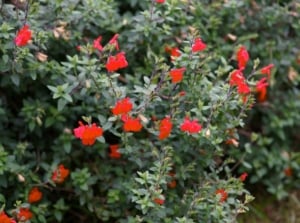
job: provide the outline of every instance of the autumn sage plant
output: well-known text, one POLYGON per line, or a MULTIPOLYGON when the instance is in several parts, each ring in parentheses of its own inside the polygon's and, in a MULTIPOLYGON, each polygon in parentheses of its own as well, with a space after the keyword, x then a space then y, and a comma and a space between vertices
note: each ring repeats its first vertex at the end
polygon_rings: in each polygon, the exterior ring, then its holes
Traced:
POLYGON ((0 222, 36 223, 73 222, 146 222, 151 223, 236 222, 237 217, 248 210, 247 204, 253 200, 253 196, 244 187, 248 182, 248 171, 236 171, 247 156, 239 150, 239 130, 245 126, 245 118, 257 103, 265 102, 275 66, 271 60, 263 64, 251 54, 251 46, 247 40, 234 43, 226 43, 226 54, 221 50, 219 44, 209 37, 210 28, 197 25, 202 5, 197 1, 165 0, 126 1, 98 0, 82 1, 76 0, 34 1, 1 3, 0 48, 1 63, 0 116, 1 135, 0 140, 0 222))

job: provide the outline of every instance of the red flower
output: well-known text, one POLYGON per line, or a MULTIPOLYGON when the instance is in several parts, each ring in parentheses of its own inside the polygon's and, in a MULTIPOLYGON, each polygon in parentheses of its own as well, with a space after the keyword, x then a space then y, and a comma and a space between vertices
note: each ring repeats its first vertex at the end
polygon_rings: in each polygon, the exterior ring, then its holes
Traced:
POLYGON ((241 94, 246 94, 250 93, 250 89, 246 82, 242 82, 237 86, 238 88, 238 93, 241 94))
POLYGON ((107 68, 108 72, 112 72, 122 68, 124 68, 128 66, 128 63, 126 59, 125 54, 124 52, 121 52, 114 56, 110 56, 107 61, 106 66, 106 70, 107 68))
POLYGON ((218 201, 222 202, 226 201, 228 196, 227 191, 226 193, 225 189, 221 189, 223 188, 216 190, 215 194, 220 196, 220 200, 218 201))
POLYGON ((166 48, 165 46, 165 51, 171 55, 172 59, 180 56, 181 55, 180 51, 178 47, 173 47, 171 48, 167 46, 166 48))
POLYGON ((261 68, 260 72, 262 73, 260 74, 265 74, 269 77, 267 78, 270 79, 271 71, 271 70, 274 66, 274 64, 270 64, 266 66, 262 68, 261 68))
POLYGON ((241 182, 242 180, 242 182, 245 181, 248 176, 248 174, 246 173, 242 173, 244 174, 241 174, 239 178, 241 182))
POLYGON ((186 117, 180 127, 181 131, 191 133, 189 134, 198 133, 201 131, 202 127, 197 121, 198 120, 194 120, 192 121, 187 117, 186 117))
POLYGON ((258 101, 260 102, 264 102, 266 100, 267 88, 268 84, 267 82, 267 78, 263 78, 257 82, 256 87, 256 91, 258 94, 258 101))
POLYGON ((177 183, 175 179, 174 180, 175 173, 173 172, 169 172, 169 176, 173 179, 167 184, 169 188, 173 188, 172 189, 176 187, 177 183))
POLYGON ((206 44, 202 42, 201 38, 196 38, 194 41, 193 45, 192 46, 192 52, 196 52, 205 50, 206 48, 206 44))
POLYGON ((124 122, 123 129, 125 132, 137 132, 141 131, 142 127, 142 125, 139 118, 133 118, 127 115, 122 115, 121 120, 124 122))
POLYGON ((10 218, 5 214, 6 213, 2 211, 0 214, 0 223, 16 223, 16 221, 11 218, 10 218))
POLYGON ((33 216, 32 212, 28 209, 30 208, 20 208, 18 214, 17 219, 18 217, 18 221, 25 222, 31 219, 33 216))
POLYGON ((110 152, 109 157, 113 159, 119 159, 121 157, 121 153, 118 151, 119 147, 119 145, 117 144, 113 145, 110 145, 109 148, 110 148, 110 152))
POLYGON ((233 71, 230 75, 230 79, 229 84, 232 86, 237 86, 239 95, 240 94, 246 94, 250 93, 250 89, 246 82, 246 81, 242 72, 243 68, 242 69, 236 70, 233 71))
POLYGON ((37 187, 33 187, 30 191, 28 197, 28 202, 30 203, 34 203, 40 201, 42 198, 42 193, 37 187))
POLYGON ((93 46, 94 48, 99 50, 100 51, 104 50, 103 49, 103 47, 100 42, 101 42, 102 38, 102 36, 99 36, 98 38, 93 41, 93 46))
POLYGON ((81 122, 79 122, 79 127, 78 127, 73 130, 76 138, 80 138, 82 142, 83 145, 93 145, 95 142, 97 137, 98 137, 102 136, 103 132, 103 129, 94 123, 91 125, 83 125, 83 123, 81 122))
POLYGON ((186 68, 179 68, 177 69, 173 69, 170 71, 170 75, 172 79, 172 83, 178 83, 182 81, 184 70, 185 72, 186 68))
POLYGON ((161 4, 165 2, 165 0, 155 0, 157 4, 158 3, 161 4))
POLYGON ((169 136, 172 129, 173 124, 172 123, 169 117, 164 118, 160 123, 160 126, 159 131, 160 131, 159 135, 159 139, 161 140, 167 138, 169 136))
POLYGON ((125 114, 131 111, 133 106, 130 100, 131 99, 127 97, 123 99, 122 99, 117 102, 116 103, 115 107, 112 109, 112 113, 115 115, 125 114))
POLYGON ((31 38, 32 33, 31 30, 30 30, 28 25, 24 25, 18 32, 14 40, 14 41, 16 45, 17 46, 21 47, 27 45, 31 38))
POLYGON ((65 180, 68 176, 70 171, 68 170, 70 169, 65 168, 63 164, 62 164, 58 166, 56 170, 54 170, 53 174, 52 172, 52 176, 51 178, 53 182, 54 180, 54 182, 59 184, 64 182, 65 180))
POLYGON ((109 42, 109 44, 114 45, 116 48, 116 50, 119 50, 119 45, 117 39, 119 35, 120 34, 115 34, 109 42))
POLYGON ((155 197, 154 202, 159 205, 163 205, 165 201, 165 199, 156 198, 155 197))
POLYGON ((185 97, 186 93, 185 91, 181 91, 180 93, 179 91, 179 96, 183 97, 184 95, 185 97))
POLYGON ((293 174, 292 168, 290 167, 286 167, 288 168, 284 169, 284 173, 287 177, 291 177, 293 174))
POLYGON ((240 69, 245 68, 246 65, 249 59, 249 55, 248 52, 244 46, 241 46, 238 50, 236 55, 238 63, 239 70, 240 69))

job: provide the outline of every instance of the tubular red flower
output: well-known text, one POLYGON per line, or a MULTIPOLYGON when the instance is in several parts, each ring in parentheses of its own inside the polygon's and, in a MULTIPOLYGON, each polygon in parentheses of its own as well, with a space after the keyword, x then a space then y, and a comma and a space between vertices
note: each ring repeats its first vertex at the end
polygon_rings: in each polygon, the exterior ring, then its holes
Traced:
POLYGON ((93 41, 93 47, 98 50, 101 51, 103 50, 103 47, 100 42, 101 42, 102 38, 102 36, 99 36, 98 38, 93 41))
POLYGON ((42 198, 42 193, 37 187, 33 187, 30 191, 28 197, 28 202, 31 203, 35 203, 41 200, 42 198))
POLYGON ((7 216, 5 212, 3 210, 0 214, 0 222, 3 223, 15 223, 17 222, 13 219, 7 216))
POLYGON ((221 189, 216 190, 215 194, 218 195, 220 195, 220 200, 218 201, 222 202, 226 201, 228 196, 227 191, 226 193, 225 189, 221 188, 221 189))
POLYGON ((196 38, 194 41, 193 45, 192 46, 192 52, 195 52, 193 53, 200 51, 202 51, 206 49, 206 44, 203 42, 202 42, 201 38, 196 38))
POLYGON ((162 140, 168 137, 169 136, 172 129, 173 124, 172 123, 170 118, 168 117, 165 118, 161 121, 159 131, 160 131, 159 135, 159 139, 162 140))
POLYGON ((115 107, 113 108, 112 109, 112 113, 115 115, 125 114, 131 111, 133 107, 132 102, 131 104, 130 98, 126 97, 127 98, 122 99, 117 102, 116 103, 115 107))
POLYGON ((178 83, 182 81, 184 70, 185 72, 186 68, 179 68, 177 69, 173 69, 170 71, 170 75, 172 80, 172 83, 178 83))
POLYGON ((109 157, 113 159, 119 159, 121 157, 121 153, 118 151, 119 147, 119 145, 117 144, 113 145, 111 145, 109 146, 110 150, 109 157))
POLYGON ((192 120, 192 121, 187 117, 186 117, 180 127, 181 131, 191 133, 189 134, 199 133, 201 131, 202 127, 197 121, 198 120, 192 120))
POLYGON ((123 129, 125 132, 137 132, 141 131, 142 127, 142 125, 139 118, 133 118, 127 115, 122 115, 121 120, 124 122, 123 129))
POLYGON ((260 69, 261 74, 264 74, 268 76, 268 80, 269 78, 270 80, 271 70, 274 66, 274 64, 270 64, 260 69))
POLYGON ((156 3, 163 4, 165 1, 166 0, 155 0, 156 3))
POLYGON ((257 98, 259 102, 263 102, 266 101, 267 89, 268 84, 267 82, 267 78, 263 78, 257 82, 256 85, 256 91, 258 95, 258 98, 257 98))
POLYGON ((73 131, 76 138, 80 138, 82 142, 83 145, 93 145, 95 142, 97 137, 99 137, 103 135, 103 129, 99 126, 98 126, 94 123, 91 125, 83 125, 82 122, 79 122, 79 127, 75 128, 73 131))
POLYGON ((248 52, 244 46, 241 46, 238 50, 236 56, 238 63, 239 70, 240 69, 245 68, 250 57, 249 58, 249 54, 248 52))
POLYGON ((156 204, 160 205, 163 205, 165 201, 165 199, 156 198, 153 200, 156 204))
POLYGON ((24 25, 18 32, 14 40, 14 41, 16 45, 16 46, 21 47, 27 45, 30 40, 31 40, 31 36, 32 34, 31 30, 30 30, 28 25, 24 25))
POLYGON ((119 50, 119 45, 117 40, 119 35, 120 34, 115 34, 109 42, 109 44, 114 45, 116 48, 116 50, 119 50))
POLYGON ((25 222, 31 219, 33 216, 32 212, 28 209, 30 208, 20 208, 18 214, 17 218, 18 218, 19 221, 24 222, 25 222))
POLYGON ((114 56, 110 56, 107 61, 106 66, 107 71, 109 72, 113 72, 119 69, 120 69, 124 68, 128 66, 128 63, 126 59, 125 54, 124 52, 121 52, 114 56))
POLYGON ((241 174, 239 178, 241 182, 242 180, 242 182, 245 181, 248 176, 248 174, 246 173, 242 173, 244 174, 241 174))
POLYGON ((65 168, 63 164, 62 164, 58 166, 56 170, 52 173, 52 177, 51 178, 53 181, 54 182, 59 184, 64 182, 65 180, 68 176, 70 172, 69 169, 65 168))

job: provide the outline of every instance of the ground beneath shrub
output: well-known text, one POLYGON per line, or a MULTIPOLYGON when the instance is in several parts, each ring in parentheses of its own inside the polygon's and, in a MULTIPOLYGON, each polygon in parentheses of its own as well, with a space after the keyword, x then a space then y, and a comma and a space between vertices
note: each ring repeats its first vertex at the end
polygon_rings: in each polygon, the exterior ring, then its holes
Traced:
POLYGON ((300 190, 294 191, 290 193, 288 197, 280 201, 277 201, 276 198, 265 192, 254 192, 255 200, 249 206, 250 209, 248 213, 241 215, 238 219, 238 223, 300 223, 300 190))

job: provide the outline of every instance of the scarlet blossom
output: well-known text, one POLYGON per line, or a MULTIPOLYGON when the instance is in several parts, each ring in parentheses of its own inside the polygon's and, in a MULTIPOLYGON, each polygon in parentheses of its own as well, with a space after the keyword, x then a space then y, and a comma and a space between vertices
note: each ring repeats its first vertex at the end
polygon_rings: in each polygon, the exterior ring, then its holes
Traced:
POLYGON ((192 43, 192 52, 195 52, 193 53, 200 51, 202 51, 206 49, 206 44, 200 39, 202 38, 196 38, 194 41, 193 45, 192 43))
POLYGON ((241 94, 249 94, 250 93, 250 89, 246 82, 242 82, 237 86, 238 90, 238 93, 241 94))
POLYGON ((267 75, 268 76, 268 80, 269 78, 270 80, 271 70, 274 66, 274 64, 270 64, 260 69, 260 73, 263 74, 267 75))
POLYGON ((170 71, 170 75, 172 80, 172 83, 178 83, 182 81, 184 70, 185 72, 186 68, 179 68, 177 69, 173 69, 170 71))
POLYGON ((165 201, 164 199, 156 198, 153 200, 156 204, 161 205, 163 205, 165 201))
POLYGON ((52 174, 52 178, 51 176, 52 181, 59 184, 64 182, 65 180, 68 176, 70 172, 69 169, 65 168, 63 164, 60 164, 57 168, 52 174))
POLYGON ((246 82, 245 78, 242 72, 243 68, 242 69, 234 70, 230 75, 230 79, 229 84, 232 86, 237 86, 238 92, 240 94, 246 94, 250 93, 250 89, 246 82))
POLYGON ((18 220, 18 221, 25 222, 31 219, 33 216, 32 212, 28 209, 30 208, 20 208, 17 216, 18 220))
POLYGON ((83 123, 81 122, 79 122, 79 127, 78 127, 73 130, 76 138, 80 138, 82 142, 83 145, 93 145, 95 142, 97 137, 98 137, 102 136, 103 132, 103 129, 94 123, 91 125, 83 125, 83 123))
POLYGON ((112 108, 112 113, 115 115, 125 114, 131 111, 133 107, 132 102, 131 104, 130 98, 126 97, 127 98, 122 99, 117 102, 116 103, 114 108, 112 108))
POLYGON ((171 55, 173 61, 173 58, 179 57, 181 55, 180 51, 178 47, 173 47, 171 48, 167 46, 166 48, 165 46, 165 51, 171 55))
POLYGON ((173 124, 172 123, 170 118, 168 117, 164 118, 160 123, 159 131, 160 131, 159 135, 159 139, 162 140, 168 137, 169 136, 172 129, 173 124))
POLYGON ((165 2, 165 0, 155 0, 155 2, 161 4, 165 2))
POLYGON ((248 174, 246 173, 242 173, 239 178, 241 182, 242 180, 242 182, 245 181, 248 176, 248 174))
POLYGON ((173 172, 169 172, 169 174, 168 175, 173 179, 167 184, 169 188, 173 188, 172 189, 176 187, 177 183, 175 179, 174 180, 175 173, 173 172))
POLYGON ((93 42, 93 47, 98 50, 101 51, 103 50, 103 47, 100 42, 101 42, 102 38, 102 36, 100 36, 96 38, 93 42))
POLYGON ((191 120, 187 117, 186 117, 180 127, 181 131, 191 133, 189 134, 198 133, 201 131, 202 127, 197 121, 198 120, 191 120))
POLYGON ((180 93, 179 91, 179 96, 183 97, 184 95, 185 97, 186 93, 185 91, 181 91, 180 93))
POLYGON ((119 50, 119 45, 117 39, 119 35, 120 34, 115 34, 111 39, 109 42, 109 44, 114 45, 116 48, 116 50, 119 50))
POLYGON ((238 50, 236 56, 238 63, 239 70, 240 69, 245 68, 250 57, 249 58, 249 54, 248 52, 244 46, 241 46, 238 50))
POLYGON ((139 118, 133 118, 127 115, 122 115, 121 118, 122 121, 124 122, 123 129, 125 132, 137 132, 141 131, 142 127, 143 127, 141 123, 139 118))
POLYGON ((284 173, 287 177, 291 177, 293 175, 293 171, 291 167, 288 167, 284 169, 284 173))
POLYGON ((0 223, 15 223, 17 222, 13 219, 7 216, 6 213, 2 211, 0 214, 0 223))
POLYGON ((215 193, 215 194, 220 196, 220 200, 218 201, 222 202, 226 201, 228 196, 227 191, 226 193, 225 189, 221 188, 222 189, 217 189, 215 193))
POLYGON ((37 187, 33 187, 30 191, 28 197, 28 202, 31 203, 35 203, 41 200, 42 198, 42 193, 37 187))
POLYGON ((119 147, 119 145, 117 144, 113 145, 111 145, 109 146, 110 150, 109 157, 113 159, 119 159, 121 157, 121 153, 118 151, 119 147))
POLYGON ((107 71, 109 72, 113 72, 119 69, 120 69, 124 68, 128 66, 128 63, 125 56, 125 52, 121 52, 114 56, 110 56, 107 61, 106 66, 107 71))
POLYGON ((258 98, 257 98, 259 102, 264 102, 266 100, 267 88, 268 84, 267 82, 267 78, 263 78, 257 82, 256 87, 256 91, 258 94, 258 98))
POLYGON ((14 40, 14 44, 15 42, 16 46, 21 47, 27 45, 28 43, 31 39, 32 34, 31 30, 30 30, 28 25, 24 25, 18 32, 14 40))

